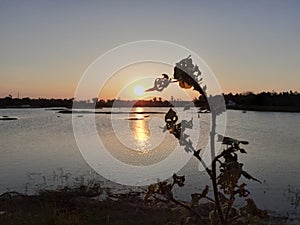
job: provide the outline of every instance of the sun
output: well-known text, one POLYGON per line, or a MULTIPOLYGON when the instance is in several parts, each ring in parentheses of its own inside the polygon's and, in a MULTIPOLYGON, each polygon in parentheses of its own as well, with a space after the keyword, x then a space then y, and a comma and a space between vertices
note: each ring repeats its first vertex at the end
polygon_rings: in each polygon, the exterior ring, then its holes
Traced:
POLYGON ((133 90, 135 95, 140 97, 140 96, 144 95, 145 89, 143 86, 139 85, 135 86, 133 90))

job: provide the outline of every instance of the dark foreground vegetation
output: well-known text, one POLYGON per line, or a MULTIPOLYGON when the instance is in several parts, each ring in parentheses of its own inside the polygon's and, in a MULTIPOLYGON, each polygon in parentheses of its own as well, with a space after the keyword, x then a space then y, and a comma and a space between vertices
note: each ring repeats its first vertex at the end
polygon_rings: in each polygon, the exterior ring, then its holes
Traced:
MULTIPOLYGON (((117 194, 112 193, 108 190, 104 190, 96 185, 92 187, 81 186, 74 188, 65 188, 60 190, 50 191, 42 190, 38 195, 25 195, 15 192, 11 192, 5 193, 0 196, 0 224, 3 225, 107 225, 138 225, 143 224, 148 225, 162 224, 160 225, 198 224, 193 221, 192 214, 184 208, 173 203, 150 202, 144 200, 145 196, 145 192, 138 192, 128 191, 127 193, 117 194)), ((271 217, 256 224, 274 225, 285 224, 293 224, 285 218, 273 218, 271 217)), ((197 211, 209 222, 209 213, 213 206, 211 203, 203 203, 197 207, 197 211)), ((257 209, 255 205, 251 205, 254 213, 257 209)))

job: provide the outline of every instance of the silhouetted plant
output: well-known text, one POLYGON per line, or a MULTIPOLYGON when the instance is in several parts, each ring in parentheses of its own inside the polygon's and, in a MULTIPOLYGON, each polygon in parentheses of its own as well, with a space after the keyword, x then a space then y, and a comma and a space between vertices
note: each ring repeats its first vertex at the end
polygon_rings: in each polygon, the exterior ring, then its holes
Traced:
POLYGON ((191 140, 185 131, 193 128, 193 120, 188 121, 184 120, 178 123, 178 115, 171 107, 165 116, 165 124, 163 131, 168 131, 176 137, 181 145, 187 153, 193 153, 193 156, 197 158, 205 169, 212 182, 213 193, 213 197, 209 196, 209 185, 205 186, 201 193, 194 193, 190 195, 192 199, 190 203, 185 203, 174 198, 172 191, 175 185, 180 187, 184 186, 185 177, 173 174, 173 180, 171 183, 164 181, 149 186, 145 196, 146 201, 155 201, 173 202, 185 208, 191 212, 191 217, 185 222, 193 224, 197 223, 206 224, 256 224, 266 217, 268 212, 258 209, 251 197, 246 200, 247 204, 240 208, 235 208, 234 205, 236 198, 246 198, 250 193, 246 188, 246 183, 240 183, 241 176, 259 182, 261 182, 243 169, 243 163, 238 162, 238 154, 246 154, 246 150, 239 145, 248 145, 248 142, 218 135, 218 141, 224 145, 224 149, 218 154, 216 154, 214 145, 216 133, 216 119, 218 115, 222 114, 224 110, 220 105, 223 96, 206 96, 206 86, 201 87, 202 78, 200 77, 201 73, 197 65, 193 65, 192 60, 190 56, 175 65, 173 79, 170 79, 168 75, 163 74, 163 78, 156 79, 153 88, 146 90, 150 91, 156 90, 161 91, 171 83, 178 82, 180 87, 185 89, 193 87, 205 99, 207 108, 212 114, 212 128, 210 133, 210 137, 212 160, 209 167, 201 157, 201 149, 195 149, 191 140), (203 199, 209 202, 205 206, 209 211, 203 212, 203 205, 198 203, 203 199), (212 107, 207 103, 212 103, 212 107))

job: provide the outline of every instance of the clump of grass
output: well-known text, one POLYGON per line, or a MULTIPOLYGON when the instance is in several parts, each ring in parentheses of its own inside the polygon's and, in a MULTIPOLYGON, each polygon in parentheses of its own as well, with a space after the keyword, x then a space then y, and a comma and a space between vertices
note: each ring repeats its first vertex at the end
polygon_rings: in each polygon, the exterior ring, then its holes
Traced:
POLYGON ((30 195, 20 194, 16 192, 11 192, 1 195, 0 200, 1 209, 0 212, 0 225, 81 225, 104 224, 108 224, 112 225, 117 224, 178 224, 178 217, 181 213, 181 209, 162 207, 158 207, 145 204, 141 196, 144 193, 131 191, 121 194, 117 194, 110 190, 95 185, 91 187, 87 186, 72 187, 74 188, 67 187, 57 190, 41 190, 38 194, 30 195), (104 192, 108 195, 106 199, 99 198, 104 192))
POLYGON ((294 208, 295 209, 297 209, 299 207, 300 203, 300 189, 298 188, 296 188, 290 185, 288 185, 288 188, 284 194, 284 195, 286 198, 294 208))

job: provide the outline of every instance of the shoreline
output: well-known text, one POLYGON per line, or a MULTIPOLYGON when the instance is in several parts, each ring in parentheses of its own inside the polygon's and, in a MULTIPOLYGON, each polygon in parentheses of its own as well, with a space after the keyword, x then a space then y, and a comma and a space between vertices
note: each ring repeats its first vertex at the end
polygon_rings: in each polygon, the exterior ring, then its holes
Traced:
POLYGON ((235 106, 227 106, 226 109, 229 110, 236 110, 249 111, 266 112, 282 112, 295 113, 299 113, 300 111, 300 107, 286 106, 264 106, 246 105, 237 105, 235 106))
MULTIPOLYGON (((40 190, 38 194, 32 195, 21 194, 17 192, 7 192, 0 195, 0 201, 1 205, 0 214, 0 225, 17 225, 22 224, 26 225, 41 224, 47 225, 54 224, 82 224, 121 224, 126 225, 151 224, 168 224, 172 225, 183 224, 190 224, 187 220, 191 220, 191 216, 187 210, 173 203, 167 202, 149 202, 144 200, 145 193, 140 191, 133 191, 129 190, 125 193, 114 193, 110 190, 102 189, 97 185, 92 187, 82 186, 75 188, 67 188, 50 191, 51 190, 40 190)), ((260 221, 260 224, 277 225, 281 224, 294 225, 299 223, 299 219, 293 219, 282 216, 271 216, 260 221)), ((213 209, 211 203, 207 202, 202 202, 197 208, 205 220, 209 223, 209 212, 213 209)))
MULTIPOLYGON (((229 110, 253 111, 262 112, 279 112, 296 113, 300 113, 300 107, 294 106, 296 107, 290 106, 270 106, 264 105, 266 106, 246 105, 237 105, 235 106, 227 106, 226 109, 229 110)), ((64 112, 58 112, 61 113, 72 113, 72 110, 89 109, 93 110, 96 109, 109 109, 113 107, 103 107, 99 108, 87 107, 78 108, 60 107, 62 108, 54 107, 35 107, 9 106, 0 106, 0 109, 36 109, 55 110, 59 111, 60 110, 64 112)), ((141 108, 168 108, 173 106, 156 106, 146 105, 141 108)), ((142 106, 131 106, 133 107, 127 106, 122 106, 117 108, 139 108, 142 106)), ((184 106, 175 106, 180 108, 184 108, 184 106)), ((103 114, 107 114, 107 112, 103 112, 103 114)), ((101 112, 96 112, 99 113, 101 112)))

